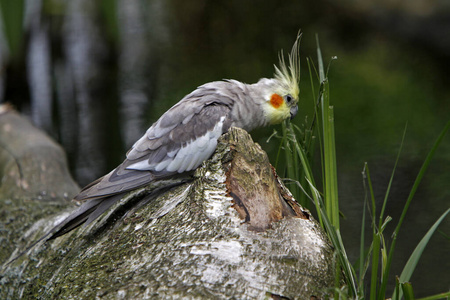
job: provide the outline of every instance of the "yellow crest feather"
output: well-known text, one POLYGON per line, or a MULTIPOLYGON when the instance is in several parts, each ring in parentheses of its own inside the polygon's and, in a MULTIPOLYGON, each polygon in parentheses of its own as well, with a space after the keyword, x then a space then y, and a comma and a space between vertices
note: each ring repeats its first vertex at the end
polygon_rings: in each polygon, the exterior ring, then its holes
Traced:
POLYGON ((284 57, 283 53, 281 51, 279 58, 279 67, 275 66, 275 73, 274 77, 283 84, 294 98, 298 100, 299 89, 300 73, 300 63, 299 50, 300 40, 302 35, 300 31, 297 36, 296 40, 288 57, 289 61, 289 66, 287 66, 284 57))

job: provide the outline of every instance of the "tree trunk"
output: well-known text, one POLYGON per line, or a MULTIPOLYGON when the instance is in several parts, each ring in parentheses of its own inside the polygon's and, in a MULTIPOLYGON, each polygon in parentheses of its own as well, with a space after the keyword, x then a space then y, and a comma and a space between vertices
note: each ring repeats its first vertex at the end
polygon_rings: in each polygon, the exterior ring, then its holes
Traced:
MULTIPOLYGON (((146 197, 148 188, 142 188, 130 193, 92 224, 49 242, 39 244, 12 264, 2 266, 0 298, 80 298, 84 299, 103 298, 151 299, 155 298, 238 299, 254 298, 299 299, 322 298, 334 282, 334 267, 333 250, 326 236, 308 211, 299 206, 277 176, 264 151, 241 129, 233 128, 220 139, 215 155, 198 169, 191 180, 151 198, 146 197)), ((21 248, 37 239, 69 213, 67 211, 44 217, 30 228, 35 212, 9 198, 2 185, 1 205, 23 210, 27 219, 22 222, 21 237, 10 241, 1 230, 2 246, 6 242, 12 246, 2 249, 1 259, 5 261, 20 252, 15 247, 21 248)), ((28 197, 27 201, 45 212, 52 203, 36 198, 28 197)), ((2 216, 6 231, 11 230, 6 218, 2 216)), ((55 196, 61 188, 61 184, 54 184, 55 196)), ((3 173, 3 181, 10 175, 3 173)))

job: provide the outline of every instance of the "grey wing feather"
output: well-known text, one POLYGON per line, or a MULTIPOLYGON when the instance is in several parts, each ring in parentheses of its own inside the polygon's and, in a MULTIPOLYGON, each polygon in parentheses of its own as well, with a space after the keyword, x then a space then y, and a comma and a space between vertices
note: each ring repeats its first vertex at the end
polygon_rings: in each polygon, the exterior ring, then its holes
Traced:
POLYGON ((79 194, 74 197, 74 200, 81 201, 85 201, 91 199, 102 198, 120 193, 121 194, 147 184, 154 180, 156 176, 149 171, 126 170, 125 166, 126 161, 108 174, 98 179, 82 189, 79 194))
POLYGON ((135 144, 127 154, 126 167, 141 170, 146 170, 155 171, 155 166, 164 161, 172 159, 173 154, 213 129, 218 124, 222 117, 225 117, 220 134, 227 131, 232 122, 230 114, 234 101, 232 98, 223 96, 210 88, 204 88, 200 87, 166 112, 156 123, 152 125, 144 136, 139 140, 135 144))
POLYGON ((120 199, 126 192, 148 184, 155 180, 171 176, 182 172, 184 168, 195 168, 213 152, 219 136, 228 130, 232 123, 231 116, 231 110, 234 104, 234 100, 231 96, 227 96, 217 90, 233 83, 231 82, 213 82, 202 86, 184 98, 164 114, 128 152, 126 160, 114 170, 85 187, 74 199, 82 202, 81 206, 61 223, 55 227, 10 262, 12 262, 39 242, 45 239, 50 240, 62 235, 76 228, 84 223, 88 224, 94 220, 120 199), (178 152, 194 152, 194 156, 187 156, 186 161, 191 158, 192 162, 182 162, 183 166, 178 169, 171 170, 167 169, 155 170, 152 166, 178 159, 178 152), (202 144, 196 141, 207 136, 211 139, 204 150, 202 144), (137 164, 145 167, 140 169, 129 167, 137 164), (204 154, 200 155, 195 154, 196 151, 204 154))
POLYGON ((156 171, 151 169, 143 170, 129 169, 128 167, 141 161, 148 164, 155 164, 171 158, 167 154, 172 151, 174 153, 194 140, 212 130, 220 119, 224 120, 220 134, 228 130, 232 122, 229 116, 233 103, 233 99, 218 95, 215 90, 205 85, 206 89, 201 87, 187 96, 163 115, 132 148, 127 154, 127 159, 110 173, 86 186, 74 199, 83 202, 80 208, 71 215, 53 230, 50 239, 57 237, 70 231, 84 223, 88 224, 94 220, 122 197, 124 193, 148 184, 154 180, 176 175, 177 171, 156 171))
POLYGON ((119 194, 117 195, 105 198, 100 198, 92 199, 83 203, 79 208, 68 217, 60 224, 51 231, 51 236, 47 239, 50 240, 56 238, 69 232, 83 224, 89 224, 93 219, 89 221, 91 215, 95 214, 98 216, 105 211, 117 200, 116 197, 122 196, 119 194), (110 204, 105 208, 104 203, 110 204))

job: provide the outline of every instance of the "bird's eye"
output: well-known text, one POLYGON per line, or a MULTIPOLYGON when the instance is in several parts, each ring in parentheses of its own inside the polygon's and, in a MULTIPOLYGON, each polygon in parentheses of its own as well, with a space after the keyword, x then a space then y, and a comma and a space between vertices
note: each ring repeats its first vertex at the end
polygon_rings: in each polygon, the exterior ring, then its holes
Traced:
POLYGON ((293 98, 292 96, 288 94, 288 95, 285 96, 285 99, 287 103, 288 103, 292 102, 293 98))

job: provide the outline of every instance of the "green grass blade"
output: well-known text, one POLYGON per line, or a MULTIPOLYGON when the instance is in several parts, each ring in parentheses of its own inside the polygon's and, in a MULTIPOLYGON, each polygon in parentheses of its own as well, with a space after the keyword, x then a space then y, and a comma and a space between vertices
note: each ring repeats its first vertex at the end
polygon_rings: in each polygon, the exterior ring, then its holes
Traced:
POLYGON ((373 237, 373 241, 372 262, 372 266, 370 282, 370 299, 377 299, 378 283, 378 272, 379 266, 380 244, 380 237, 378 233, 374 232, 373 237))
MULTIPOLYGON (((363 211, 361 225, 360 245, 359 264, 359 278, 358 285, 359 287, 363 287, 365 270, 364 271, 365 262, 364 255, 365 235, 365 223, 366 207, 367 206, 363 205, 363 211)), ((363 291, 359 291, 363 294, 365 292, 363 291)), ((367 199, 367 194, 366 197, 367 199)))
MULTIPOLYGON (((418 174, 408 197, 396 228, 393 234, 393 237, 389 252, 389 254, 385 271, 383 274, 382 282, 386 282, 388 278, 389 272, 398 234, 406 214, 410 204, 425 173, 439 145, 443 139, 450 127, 450 120, 441 132, 433 146, 427 156, 418 174)), ((380 290, 379 299, 385 299, 386 285, 382 285, 380 290)))
MULTIPOLYGON (((378 276, 379 265, 380 251, 381 247, 380 246, 381 242, 380 237, 381 232, 378 229, 375 222, 376 218, 376 204, 374 192, 370 175, 369 165, 365 163, 363 171, 363 175, 365 180, 367 180, 367 184, 369 191, 371 202, 371 213, 372 235, 372 241, 371 245, 372 251, 372 259, 370 281, 370 299, 377 299, 378 281, 379 283, 378 276)), ((365 191, 367 188, 363 180, 365 191)), ((370 257, 368 257, 368 261, 370 261, 370 257)))
MULTIPOLYGON (((381 248, 381 274, 385 274, 384 273, 386 269, 387 261, 388 254, 387 256, 387 248, 384 236, 382 231, 380 232, 381 248)), ((381 281, 380 283, 381 287, 383 284, 387 284, 385 282, 381 281)))
MULTIPOLYGON (((308 182, 310 187, 312 198, 314 199, 314 203, 317 211, 319 222, 324 229, 322 212, 320 208, 319 198, 321 194, 314 188, 315 186, 314 178, 309 161, 308 162, 307 156, 297 140, 295 135, 291 135, 292 143, 295 152, 302 166, 303 174, 304 172, 304 177, 308 182)), ((288 125, 288 130, 292 130, 290 122, 288 125)))
POLYGON ((384 288, 387 284, 382 275, 381 283, 378 278, 379 267, 380 261, 381 263, 381 274, 384 274, 388 265, 388 257, 387 248, 383 234, 386 224, 392 219, 388 217, 384 220, 384 213, 390 191, 402 148, 404 143, 404 139, 406 135, 406 126, 405 128, 400 146, 388 186, 380 212, 378 226, 376 224, 376 203, 370 178, 370 172, 367 163, 365 167, 366 172, 371 195, 372 211, 373 244, 372 265, 370 292, 370 299, 380 299, 380 294, 377 295, 378 290, 384 288), (380 253, 381 255, 381 261, 380 260, 380 253))
POLYGON ((349 295, 353 297, 357 295, 357 287, 355 278, 356 278, 355 272, 352 266, 351 265, 345 249, 339 229, 336 229, 335 234, 336 232, 336 237, 338 241, 340 258, 340 263, 344 272, 346 275, 347 282, 350 286, 351 290, 352 293, 349 295))
POLYGON ((316 35, 319 76, 319 80, 323 85, 323 93, 321 99, 322 122, 323 140, 323 159, 324 197, 326 212, 332 223, 335 228, 339 229, 339 212, 338 197, 337 174, 336 151, 335 147, 334 116, 333 109, 330 105, 329 96, 329 85, 325 75, 324 66, 320 47, 318 38, 316 35))
POLYGON ((400 147, 398 151, 397 156, 391 175, 388 185, 388 186, 383 203, 382 208, 380 212, 379 219, 379 226, 381 227, 382 222, 384 217, 384 213, 390 191, 392 184, 395 172, 400 156, 403 147, 407 129, 407 125, 405 125, 405 127, 400 145, 400 147))
POLYGON ((403 283, 400 283, 401 289, 403 291, 405 298, 405 300, 415 300, 415 299, 412 286, 411 283, 407 282, 403 283))
MULTIPOLYGON (((333 110, 331 106, 327 106, 323 108, 328 110, 324 120, 324 134, 323 132, 324 140, 324 153, 325 175, 325 182, 324 195, 325 203, 328 215, 333 225, 337 228, 339 228, 339 217, 338 194, 337 171, 335 143, 334 130, 334 121, 333 110)), ((325 86, 326 91, 324 94, 324 99, 328 98, 328 84, 326 81, 325 86)), ((324 103, 330 103, 326 99, 324 103)))
POLYGON ((284 152, 284 156, 286 160, 286 176, 289 178, 299 178, 294 176, 295 174, 296 165, 293 164, 293 158, 291 146, 291 142, 288 135, 289 135, 286 124, 284 121, 282 124, 282 136, 283 144, 282 142, 284 152))
POLYGON ((376 224, 375 225, 376 211, 376 202, 374 192, 370 175, 370 170, 368 165, 366 161, 364 168, 364 176, 366 177, 370 195, 371 202, 371 206, 372 212, 371 210, 372 216, 371 214, 372 222, 372 226, 374 234, 375 234, 376 224))
POLYGON ((313 75, 311 67, 312 64, 311 59, 307 58, 307 63, 310 77, 310 81, 312 94, 313 101, 317 100, 316 99, 315 93, 314 82, 313 75))
MULTIPOLYGON (((349 297, 354 298, 357 294, 357 288, 355 271, 351 265, 346 252, 341 236, 340 231, 333 226, 324 209, 324 204, 320 196, 320 194, 310 181, 308 181, 310 188, 314 191, 313 194, 316 194, 319 204, 323 221, 323 227, 327 232, 331 242, 334 247, 337 254, 342 271, 345 277, 346 282, 349 287, 349 297)), ((337 272, 341 272, 338 269, 337 272)))
POLYGON ((415 300, 433 300, 446 299, 448 300, 450 297, 450 292, 443 292, 445 293, 436 294, 438 295, 428 296, 423 298, 417 299, 415 300))
MULTIPOLYGON (((416 247, 404 267, 399 279, 401 284, 402 283, 409 281, 413 273, 422 254, 429 241, 440 224, 450 212, 450 208, 445 211, 441 216, 428 231, 416 247)), ((402 291, 400 291, 399 299, 402 297, 402 291)), ((393 297, 395 297, 395 292, 393 297)))
POLYGON ((323 62, 321 51, 319 43, 319 39, 317 34, 316 36, 316 40, 317 52, 318 61, 319 77, 320 82, 323 82, 325 79, 324 65, 323 62))
MULTIPOLYGON (((284 151, 284 156, 286 160, 286 178, 299 178, 304 177, 300 175, 301 171, 299 167, 298 157, 295 153, 297 150, 294 144, 298 142, 296 138, 295 133, 290 122, 288 122, 288 126, 285 121, 282 124, 282 143, 284 151)), ((308 207, 308 203, 297 185, 291 186, 291 192, 296 200, 303 206, 308 207)))
MULTIPOLYGON (((395 291, 396 291, 400 289, 400 284, 399 279, 400 278, 396 277, 395 286, 395 291)), ((399 300, 398 293, 396 293, 396 297, 392 298, 394 300, 399 300)))
MULTIPOLYGON (((341 278, 341 273, 340 271, 336 271, 335 274, 335 280, 334 284, 335 288, 334 299, 338 299, 340 298, 340 294, 338 289, 336 288, 340 286, 341 278)), ((340 265, 340 261, 341 260, 337 259, 335 265, 335 270, 339 270, 341 269, 340 265)))

